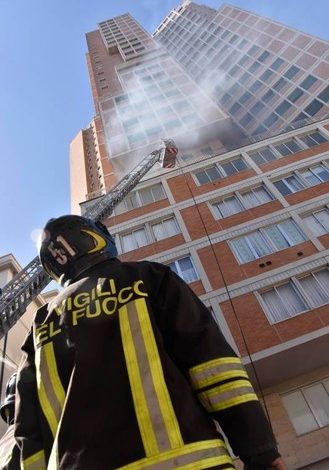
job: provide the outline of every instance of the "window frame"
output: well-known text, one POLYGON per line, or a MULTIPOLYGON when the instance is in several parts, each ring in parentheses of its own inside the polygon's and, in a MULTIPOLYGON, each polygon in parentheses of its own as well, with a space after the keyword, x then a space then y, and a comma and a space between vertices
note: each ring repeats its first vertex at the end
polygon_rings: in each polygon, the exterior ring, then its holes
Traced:
POLYGON ((260 290, 254 292, 257 299, 266 317, 271 325, 277 324, 295 317, 299 315, 307 312, 313 309, 322 307, 329 304, 329 290, 315 278, 318 283, 322 289, 328 296, 328 301, 322 304, 316 305, 315 304, 305 289, 301 284, 299 280, 309 276, 313 276, 322 271, 327 271, 329 277, 329 267, 324 266, 316 270, 308 272, 298 276, 292 276, 285 281, 283 281, 275 285, 265 289, 260 290), (264 300, 263 299, 262 294, 275 290, 281 299, 280 295, 276 289, 287 284, 291 284, 293 287, 293 289, 299 297, 299 299, 305 304, 307 308, 295 314, 290 315, 280 320, 275 321, 273 317, 273 312, 270 312, 264 300))
POLYGON ((240 236, 227 240, 227 241, 232 252, 240 265, 255 261, 269 255, 282 251, 282 250, 290 248, 308 240, 308 237, 298 225, 293 218, 290 217, 279 222, 275 224, 271 224, 257 229, 240 236), (241 255, 238 251, 234 246, 233 241, 243 239, 244 240, 254 257, 254 259, 244 261, 241 255), (275 243, 270 236, 265 230, 272 227, 276 227, 286 242, 289 246, 279 249, 278 248, 275 243), (304 239, 303 241, 296 243, 291 239, 289 233, 284 230, 280 225, 288 221, 292 222, 295 227, 300 234, 304 239), (250 236, 254 234, 260 235, 263 244, 265 248, 269 248, 271 251, 260 256, 258 256, 255 246, 253 246, 250 236))
MULTIPOLYGON (((176 274, 188 284, 199 281, 201 280, 200 276, 195 266, 192 255, 189 253, 180 257, 170 261, 167 265, 171 270, 170 265, 175 263, 177 271, 176 274), (190 261, 192 265, 192 267, 197 278, 190 282, 183 277, 181 268, 180 267, 178 263, 182 260, 186 259, 187 257, 190 261), (178 266, 179 269, 177 269, 177 264, 178 266)), ((171 271, 175 272, 174 270, 171 271)))

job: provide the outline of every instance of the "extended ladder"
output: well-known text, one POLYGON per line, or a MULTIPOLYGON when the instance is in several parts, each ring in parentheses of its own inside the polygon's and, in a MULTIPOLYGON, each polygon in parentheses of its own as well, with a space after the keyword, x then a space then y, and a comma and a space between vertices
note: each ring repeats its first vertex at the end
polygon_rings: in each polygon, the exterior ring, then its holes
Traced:
MULTIPOLYGON (((4 288, 0 290, 0 339, 4 336, 26 311, 27 307, 36 297, 49 283, 51 279, 45 271, 40 263, 39 257, 35 257, 32 261, 17 274, 4 288)), ((138 184, 141 179, 157 162, 161 163, 163 168, 174 168, 177 152, 177 148, 171 139, 163 140, 162 146, 159 149, 152 152, 146 157, 108 193, 101 197, 93 204, 87 208, 84 216, 92 219, 95 221, 101 221, 110 216, 114 209, 134 187, 138 184)))

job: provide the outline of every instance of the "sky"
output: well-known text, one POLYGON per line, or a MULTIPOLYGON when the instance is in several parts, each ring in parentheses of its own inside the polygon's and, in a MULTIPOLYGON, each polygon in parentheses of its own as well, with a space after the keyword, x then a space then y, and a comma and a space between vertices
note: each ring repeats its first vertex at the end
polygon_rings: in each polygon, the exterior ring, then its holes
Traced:
MULTIPOLYGON (((98 22, 128 12, 134 16, 148 32, 152 32, 170 10, 179 4, 179 0, 0 0, 0 199, 1 203, 0 228, 0 256, 12 253, 23 267, 37 254, 35 239, 38 232, 49 218, 69 213, 70 209, 69 180, 69 144, 81 128, 85 128, 93 117, 94 111, 85 58, 86 50, 85 33, 96 29, 98 22)), ((329 14, 329 2, 325 0, 232 0, 232 4, 325 39, 329 40, 328 20, 329 14)), ((224 3, 219 0, 207 0, 199 2, 217 9, 224 3)))

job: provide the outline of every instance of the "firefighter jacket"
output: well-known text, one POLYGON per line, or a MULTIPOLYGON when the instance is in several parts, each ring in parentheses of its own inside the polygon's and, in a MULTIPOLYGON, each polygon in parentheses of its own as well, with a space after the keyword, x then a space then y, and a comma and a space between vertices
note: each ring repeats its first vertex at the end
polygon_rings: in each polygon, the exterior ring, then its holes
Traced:
POLYGON ((42 469, 61 470, 107 470, 234 469, 233 463, 222 438, 216 429, 213 419, 220 424, 235 454, 247 458, 270 452, 272 462, 277 455, 275 441, 256 395, 241 362, 224 338, 210 312, 184 282, 166 266, 150 262, 122 262, 113 258, 91 267, 77 280, 59 294, 51 304, 42 307, 37 311, 32 330, 23 347, 26 357, 19 370, 17 391, 16 437, 21 449, 21 469, 26 470, 42 469))
POLYGON ((0 441, 0 470, 20 470, 20 456, 19 449, 16 442, 14 435, 14 426, 10 425, 5 433, 2 437, 0 441))

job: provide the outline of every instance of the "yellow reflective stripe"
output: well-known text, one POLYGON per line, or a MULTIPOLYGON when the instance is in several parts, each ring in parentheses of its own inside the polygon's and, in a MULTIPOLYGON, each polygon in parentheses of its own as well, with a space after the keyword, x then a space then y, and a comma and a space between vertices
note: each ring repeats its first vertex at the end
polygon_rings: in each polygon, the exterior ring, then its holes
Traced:
POLYGON ((46 418, 50 428, 53 436, 55 436, 57 428, 58 422, 54 411, 48 398, 42 381, 41 372, 41 357, 43 348, 39 348, 36 352, 35 363, 36 361, 36 374, 38 393, 39 401, 43 412, 46 418))
POLYGON ((239 358, 233 357, 229 357, 227 358, 219 358, 200 364, 189 369, 189 372, 193 388, 196 390, 213 384, 218 382, 235 378, 248 378, 248 375, 243 366, 239 358))
POLYGON ((52 343, 48 343, 36 350, 36 356, 35 360, 36 364, 36 375, 39 401, 43 412, 46 418, 52 433, 53 437, 55 437, 59 421, 64 404, 65 398, 65 392, 61 383, 58 372, 56 362, 53 345, 52 343))
POLYGON ((119 316, 120 328, 123 346, 131 389, 134 404, 138 423, 146 455, 148 456, 158 453, 158 448, 157 443, 153 429, 147 404, 145 397, 138 363, 131 330, 129 324, 127 307, 124 306, 119 309, 119 316))
POLYGON ((45 454, 43 450, 41 450, 21 462, 21 470, 46 470, 45 454))
POLYGON ((145 458, 119 468, 116 470, 159 470, 171 468, 178 468, 186 470, 192 470, 209 468, 209 467, 226 463, 227 464, 231 464, 233 470, 235 468, 226 448, 225 443, 219 439, 212 439, 188 444, 176 449, 172 449, 154 456, 145 458), (206 451, 207 455, 206 457, 202 457, 202 451, 206 451))
POLYGON ((242 380, 238 380, 205 391, 198 394, 200 400, 209 412, 216 411, 230 407, 242 402, 258 400, 257 396, 254 391, 250 381, 242 380))
POLYGON ((59 403, 62 409, 64 405, 65 399, 65 392, 59 377, 55 356, 54 352, 53 343, 48 343, 45 347, 46 359, 50 372, 50 376, 52 385, 59 403))
POLYGON ((237 357, 226 357, 222 358, 216 358, 212 360, 196 365, 189 369, 190 373, 197 373, 213 367, 228 364, 241 364, 241 360, 237 357))
POLYGON ((149 315, 145 299, 137 299, 135 302, 136 304, 138 316, 149 362, 153 381, 158 398, 161 411, 167 431, 171 446, 172 448, 180 447, 184 444, 168 390, 166 385, 162 367, 149 315))

